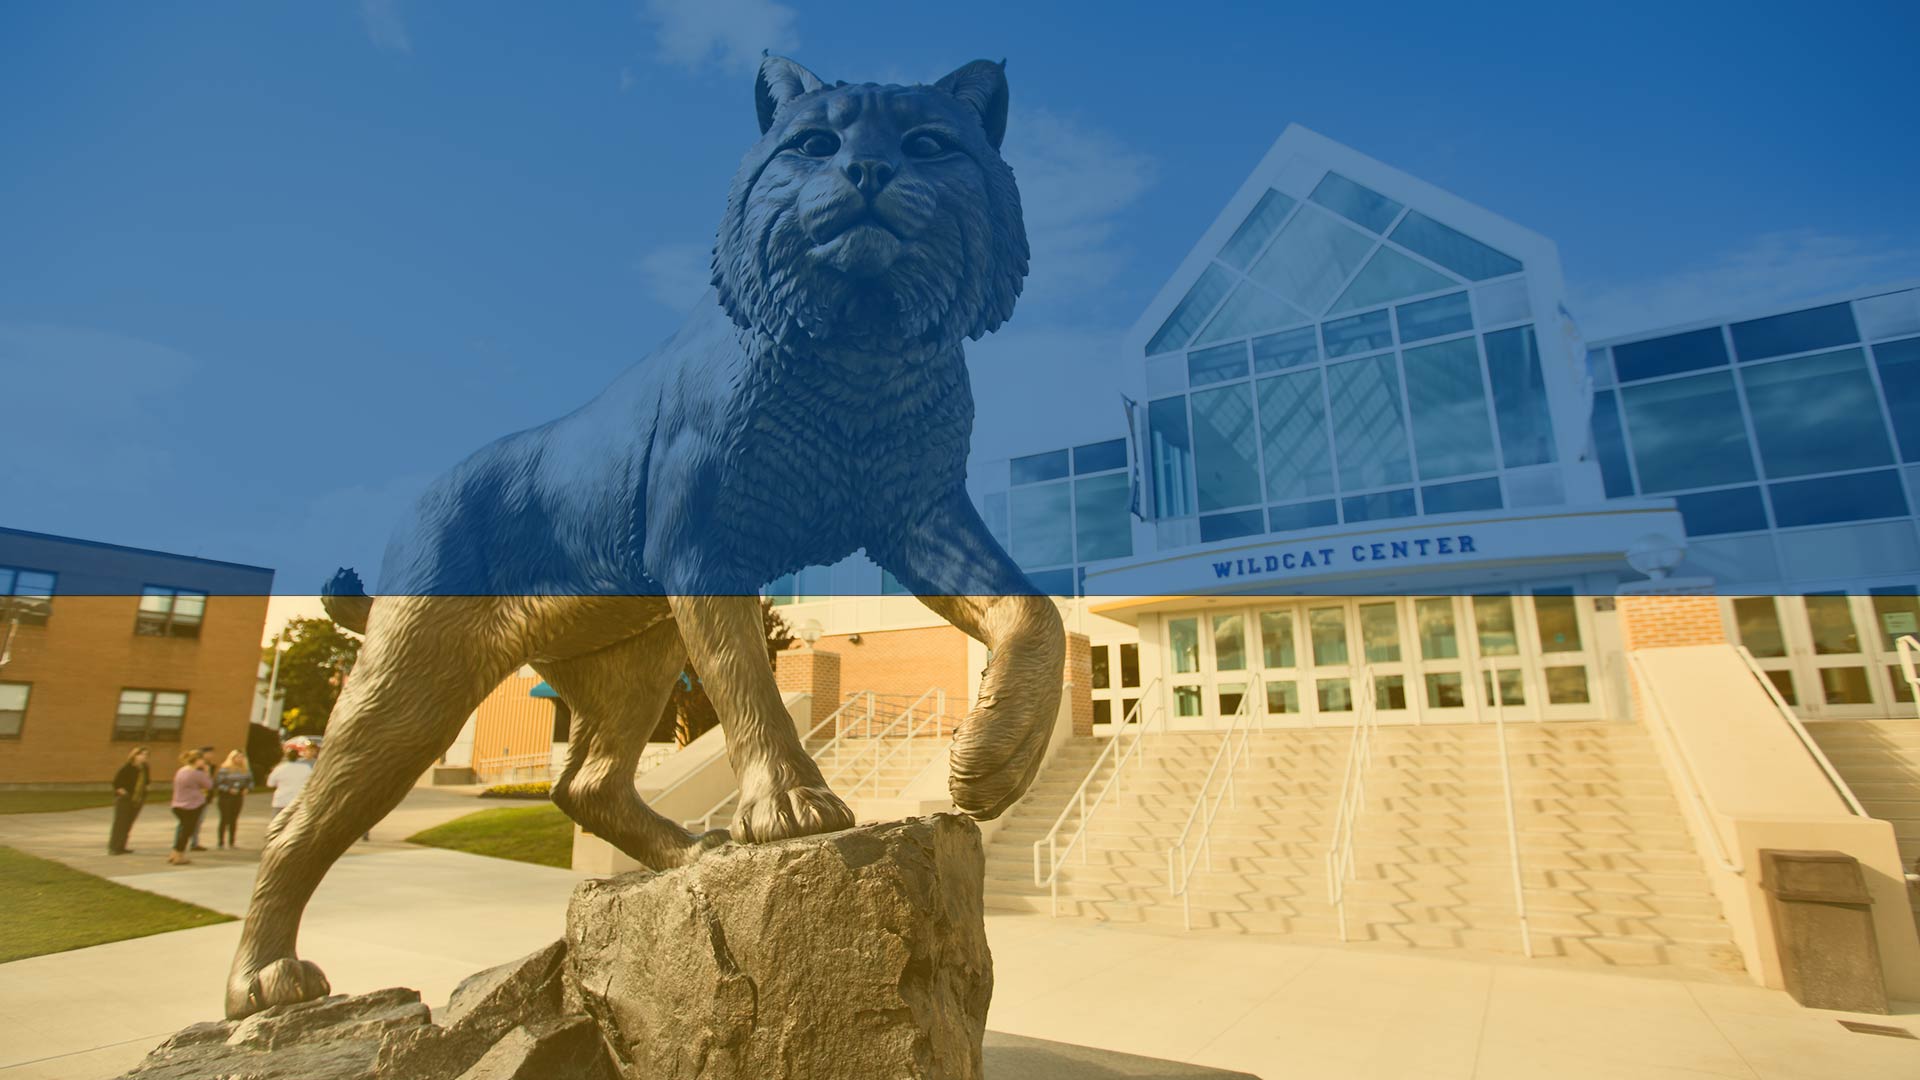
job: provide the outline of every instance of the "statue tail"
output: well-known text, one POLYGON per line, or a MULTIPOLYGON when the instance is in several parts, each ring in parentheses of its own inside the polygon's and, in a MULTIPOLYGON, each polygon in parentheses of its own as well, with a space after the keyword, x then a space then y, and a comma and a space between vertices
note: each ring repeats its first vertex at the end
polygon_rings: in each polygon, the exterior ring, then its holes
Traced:
POLYGON ((340 568, 321 588, 322 605, 330 618, 339 626, 360 634, 365 633, 374 599, 366 593, 360 576, 352 568, 340 568))

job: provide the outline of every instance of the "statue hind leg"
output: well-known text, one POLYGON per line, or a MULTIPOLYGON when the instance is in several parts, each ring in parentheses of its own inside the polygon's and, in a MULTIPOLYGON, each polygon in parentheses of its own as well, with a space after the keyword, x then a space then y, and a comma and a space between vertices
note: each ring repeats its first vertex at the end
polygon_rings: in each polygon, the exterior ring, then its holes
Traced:
POLYGON ((400 802, 418 778, 451 743, 473 708, 518 664, 514 614, 497 598, 384 596, 374 605, 366 644, 330 721, 324 748, 312 778, 263 852, 244 928, 226 988, 226 1014, 238 1019, 267 1007, 323 997, 331 988, 317 966, 297 958, 295 950, 301 916, 313 892, 336 859, 400 802))
POLYGON ((656 625, 634 637, 580 657, 556 661, 536 661, 533 666, 574 712, 567 766, 552 790, 553 801, 577 823, 650 869, 662 870, 681 865, 729 839, 724 829, 696 835, 658 814, 639 797, 634 782, 638 760, 661 718, 673 684, 685 666, 686 653, 673 621, 662 618, 656 625))

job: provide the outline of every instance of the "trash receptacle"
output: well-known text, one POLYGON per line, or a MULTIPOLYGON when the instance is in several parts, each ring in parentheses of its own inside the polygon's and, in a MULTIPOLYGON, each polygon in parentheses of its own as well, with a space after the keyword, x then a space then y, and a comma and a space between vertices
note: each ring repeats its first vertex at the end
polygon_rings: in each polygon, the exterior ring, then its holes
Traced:
POLYGON ((1861 867, 1853 856, 1835 851, 1767 850, 1760 851, 1761 885, 1768 903, 1786 991, 1804 1007, 1887 1014, 1888 1005, 1868 891, 1861 867))

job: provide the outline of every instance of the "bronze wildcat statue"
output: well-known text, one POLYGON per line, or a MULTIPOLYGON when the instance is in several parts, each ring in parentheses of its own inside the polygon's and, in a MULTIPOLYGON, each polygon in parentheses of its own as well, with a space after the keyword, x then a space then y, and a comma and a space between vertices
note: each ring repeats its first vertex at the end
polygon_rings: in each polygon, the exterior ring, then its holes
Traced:
POLYGON ((770 579, 805 565, 830 564, 861 548, 937 612, 992 650, 976 704, 951 747, 951 792, 958 807, 981 819, 999 815, 1030 786, 1059 701, 1064 648, 1061 619, 990 536, 962 488, 974 412, 961 342, 995 330, 1012 314, 1029 255, 1014 176, 998 153, 1008 114, 1004 64, 972 62, 931 86, 827 85, 796 63, 767 57, 754 85, 761 138, 743 158, 716 238, 711 293, 678 333, 577 413, 490 444, 434 483, 389 545, 376 600, 345 570, 325 590, 333 618, 368 635, 355 670, 332 715, 325 752, 300 799, 278 823, 264 851, 225 1001, 230 1018, 329 993, 326 977, 295 954, 299 918, 334 859, 396 805, 491 689, 522 664, 531 664, 573 710, 569 758, 552 800, 583 826, 650 868, 679 866, 729 838, 723 831, 694 836, 646 807, 633 787, 636 764, 683 664, 699 670, 717 707, 742 792, 731 838, 751 843, 848 828, 854 819, 801 746, 767 664, 756 592, 770 579))

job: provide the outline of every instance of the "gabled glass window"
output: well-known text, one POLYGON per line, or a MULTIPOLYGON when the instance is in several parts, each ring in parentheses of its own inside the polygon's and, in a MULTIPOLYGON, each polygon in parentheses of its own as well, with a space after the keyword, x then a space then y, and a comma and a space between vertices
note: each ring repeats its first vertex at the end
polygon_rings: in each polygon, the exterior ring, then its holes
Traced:
POLYGON ((1338 523, 1338 515, 1335 501, 1331 499, 1273 507, 1269 511, 1269 530, 1276 533, 1332 526, 1338 523))
POLYGON ((1262 502, 1251 386, 1243 383, 1191 394, 1199 511, 1204 512, 1262 502))
POLYGON ((1278 228, 1295 204, 1295 199, 1269 188, 1218 254, 1220 261, 1243 271, 1278 228))
POLYGON ((1471 337, 1405 350, 1408 407, 1413 420, 1414 444, 1422 480, 1495 470, 1498 464, 1488 420, 1487 399, 1476 343, 1471 337))
POLYGON ((1189 386, 1200 386, 1245 377, 1248 372, 1248 346, 1244 341, 1192 352, 1188 354, 1189 386))
POLYGON ((1356 496, 1349 496, 1342 500, 1345 522, 1352 523, 1416 516, 1415 495, 1409 488, 1356 496))
POLYGON ((1229 291, 1233 283, 1231 275, 1219 266, 1210 264, 1192 286, 1150 341, 1146 351, 1150 355, 1176 350, 1186 345, 1229 291))
POLYGON ((1727 365, 1728 359, 1721 330, 1718 326, 1664 337, 1614 346, 1612 350, 1617 380, 1625 382, 1727 365))
POLYGON ((1010 459, 1009 465, 1010 485, 1022 485, 1059 479, 1069 475, 1068 451, 1060 450, 1010 459))
POLYGON ((1504 463, 1509 468, 1550 463, 1557 459, 1551 415, 1533 327, 1527 326, 1486 335, 1484 340, 1504 463))
POLYGON ((1316 187, 1309 197, 1313 201, 1377 234, 1385 232, 1402 208, 1400 204, 1338 174, 1329 172, 1316 187))
POLYGON ((1255 509, 1207 515, 1200 517, 1200 532, 1202 542, 1211 542, 1264 533, 1265 520, 1263 511, 1255 509))
POLYGON ((1854 343, 1860 341, 1850 305, 1842 303, 1733 324, 1730 328, 1736 352, 1742 362, 1854 343))
POLYGON ((1268 501, 1280 501, 1333 493, 1334 485, 1320 370, 1305 370, 1257 381, 1257 392, 1264 456, 1268 464, 1265 489, 1268 501))
POLYGON ((1391 347, 1392 340, 1387 311, 1376 311, 1343 319, 1329 321, 1321 325, 1327 354, 1329 358, 1361 353, 1391 347))
POLYGON ((1253 333, 1296 324, 1307 317, 1304 313, 1250 283, 1243 282, 1235 290, 1196 341, 1198 345, 1246 336, 1253 333))
POLYGON ((1459 283, 1389 247, 1382 246, 1373 256, 1331 310, 1336 313, 1371 307, 1407 297, 1454 287, 1459 283))
POLYGON ((1469 280, 1477 281, 1519 272, 1523 268, 1519 261, 1416 211, 1410 211, 1389 237, 1396 243, 1469 280))
POLYGON ((1280 333, 1257 338, 1252 341, 1253 363, 1255 372, 1265 373, 1317 362, 1321 358, 1316 328, 1310 325, 1280 333))
POLYGON ((1327 370, 1331 415, 1341 487, 1348 491, 1408 482, 1411 476, 1397 366, 1391 354, 1330 365, 1327 370))
POLYGON ((1787 477, 1891 464, 1894 457, 1884 427, 1879 421, 1879 402, 1861 350, 1854 348, 1747 367, 1742 373, 1763 463, 1768 477, 1787 477))
POLYGON ((1487 478, 1430 485, 1420 489, 1425 514, 1435 514, 1500 508, 1503 504, 1498 478, 1487 478))
POLYGON ((1642 493, 1649 494, 1751 481, 1756 478, 1739 402, 1730 373, 1724 371, 1623 388, 1621 393, 1642 493))
POLYGON ((1324 311, 1331 300, 1374 245, 1373 240, 1329 214, 1302 208, 1281 230, 1272 247, 1249 268, 1248 276, 1307 312, 1316 314, 1324 311))
POLYGON ((1400 306, 1394 310, 1400 338, 1404 344, 1471 330, 1473 321, 1467 294, 1462 292, 1400 306))

